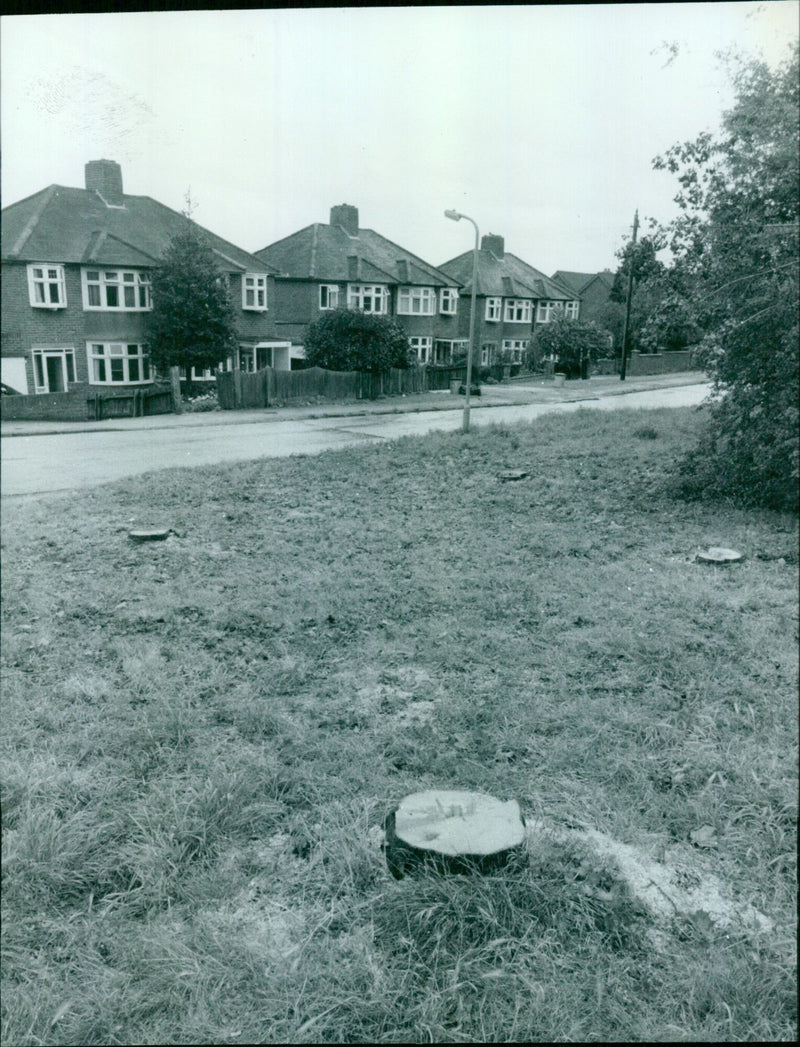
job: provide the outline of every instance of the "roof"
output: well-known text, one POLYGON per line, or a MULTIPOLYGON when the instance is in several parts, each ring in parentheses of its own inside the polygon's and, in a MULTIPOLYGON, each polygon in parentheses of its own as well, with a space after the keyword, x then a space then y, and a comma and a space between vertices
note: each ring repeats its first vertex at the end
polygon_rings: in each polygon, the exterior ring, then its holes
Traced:
POLYGON ((353 281, 350 258, 358 258, 357 281, 363 282, 442 287, 457 286, 457 281, 415 255, 370 229, 359 228, 357 237, 349 235, 342 226, 315 223, 256 252, 256 256, 281 271, 284 276, 297 279, 312 279, 335 282, 353 281))
MULTIPOLYGON (((2 260, 9 261, 144 266, 156 266, 174 236, 186 227, 186 217, 147 196, 123 195, 123 207, 108 207, 95 191, 53 185, 2 210, 2 260)), ((205 235, 223 272, 251 271, 273 273, 272 268, 262 260, 198 226, 205 235)))
POLYGON ((578 295, 592 282, 597 278, 607 285, 610 290, 613 285, 614 275, 609 269, 596 273, 588 273, 558 270, 553 275, 552 279, 568 288, 578 295))
MULTIPOLYGON (((478 253, 478 273, 476 294, 486 296, 520 297, 547 300, 571 300, 572 294, 541 272, 509 252, 500 257, 487 248, 481 248, 478 253)), ((463 291, 470 294, 472 287, 473 251, 468 251, 439 266, 443 271, 463 285, 463 291)))

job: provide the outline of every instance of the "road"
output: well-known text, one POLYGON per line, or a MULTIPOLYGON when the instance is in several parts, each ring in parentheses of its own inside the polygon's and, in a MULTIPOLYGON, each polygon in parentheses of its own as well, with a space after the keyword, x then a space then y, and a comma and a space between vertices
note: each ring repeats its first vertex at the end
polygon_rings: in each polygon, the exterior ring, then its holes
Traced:
MULTIPOLYGON (((237 422, 231 411, 219 423, 206 418, 204 424, 139 428, 20 435, 3 439, 0 490, 3 498, 68 492, 167 467, 207 465, 269 457, 315 454, 368 442, 380 442, 404 436, 461 429, 461 410, 438 410, 396 414, 371 413, 337 417, 281 418, 276 414, 254 422, 237 422)), ((709 391, 708 383, 608 396, 577 402, 540 403, 478 408, 471 410, 470 427, 535 420, 545 414, 586 409, 607 410, 691 406, 701 403, 709 391)))

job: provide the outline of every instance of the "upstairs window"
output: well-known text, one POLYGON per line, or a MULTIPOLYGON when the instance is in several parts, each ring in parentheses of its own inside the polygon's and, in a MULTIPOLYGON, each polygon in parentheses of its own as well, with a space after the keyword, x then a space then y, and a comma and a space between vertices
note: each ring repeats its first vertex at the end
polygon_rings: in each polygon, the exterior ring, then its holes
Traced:
POLYGON ((83 300, 84 310, 143 311, 151 310, 150 275, 146 272, 122 270, 82 269, 83 300))
POLYGON ((388 289, 382 285, 348 284, 348 299, 347 304, 349 309, 357 309, 366 313, 385 314, 388 310, 388 289))
POLYGON ((519 323, 530 323, 532 319, 532 304, 531 300, 525 299, 507 299, 505 303, 504 321, 508 322, 519 323))
POLYGON ((64 265, 29 265, 27 270, 28 274, 29 296, 30 306, 53 309, 66 307, 67 303, 64 265))
POLYGON ((88 343, 89 378, 90 384, 101 385, 126 384, 139 384, 151 381, 150 363, 144 345, 121 343, 88 343))
POLYGON ((485 319, 488 321, 499 321, 501 317, 501 305, 502 299, 499 297, 487 297, 486 302, 486 308, 485 319))
POLYGON ((324 284, 319 286, 319 306, 320 310, 333 310, 338 308, 339 294, 339 289, 338 285, 330 285, 324 284))
POLYGON ((242 306, 243 310, 262 311, 267 311, 267 278, 266 274, 245 273, 242 277, 242 306))
POLYGON ((453 288, 444 288, 440 290, 440 302, 439 309, 442 314, 453 315, 457 313, 458 290, 453 288))
POLYGON ((557 301, 540 301, 538 304, 536 318, 537 323, 548 323, 558 318, 559 315, 563 315, 564 307, 564 303, 557 301))
POLYGON ((578 318, 579 308, 579 301, 572 301, 565 304, 565 315, 567 319, 574 320, 578 318))
POLYGON ((410 287, 399 288, 397 310, 398 315, 433 315, 435 308, 435 292, 432 288, 410 287))

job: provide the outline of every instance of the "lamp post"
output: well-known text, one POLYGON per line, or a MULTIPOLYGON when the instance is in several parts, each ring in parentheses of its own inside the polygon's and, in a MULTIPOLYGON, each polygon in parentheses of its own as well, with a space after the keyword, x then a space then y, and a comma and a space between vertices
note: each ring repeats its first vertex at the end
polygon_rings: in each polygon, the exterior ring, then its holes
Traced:
POLYGON ((448 208, 444 213, 446 217, 457 222, 463 218, 471 222, 475 229, 475 242, 473 256, 473 265, 471 299, 471 306, 465 395, 465 402, 463 414, 462 431, 466 434, 469 430, 470 393, 472 377, 472 365, 474 350, 476 311, 476 302, 479 238, 479 231, 477 223, 471 217, 448 208))

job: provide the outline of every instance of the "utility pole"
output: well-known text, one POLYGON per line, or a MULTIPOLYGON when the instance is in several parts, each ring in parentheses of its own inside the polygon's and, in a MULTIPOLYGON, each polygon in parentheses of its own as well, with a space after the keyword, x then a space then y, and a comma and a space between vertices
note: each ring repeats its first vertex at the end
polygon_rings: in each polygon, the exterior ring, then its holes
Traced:
MULTIPOLYGON (((631 303, 633 288, 634 256, 635 252, 632 250, 629 253, 629 269, 625 319, 623 332, 622 347, 622 355, 620 375, 620 380, 625 382, 626 374, 627 351, 629 332, 631 308, 631 303)), ((633 225, 633 235, 631 245, 632 248, 636 245, 637 238, 638 226, 639 222, 637 209, 635 213, 633 225)))

